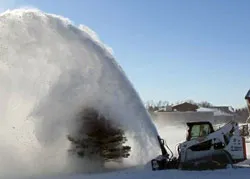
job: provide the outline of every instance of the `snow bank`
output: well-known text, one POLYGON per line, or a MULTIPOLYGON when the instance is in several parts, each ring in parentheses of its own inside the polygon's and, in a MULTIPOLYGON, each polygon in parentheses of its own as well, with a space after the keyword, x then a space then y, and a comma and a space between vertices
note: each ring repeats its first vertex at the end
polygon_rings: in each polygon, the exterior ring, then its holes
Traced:
POLYGON ((65 136, 75 130, 74 118, 85 106, 93 106, 106 116, 110 116, 123 127, 132 146, 132 155, 129 160, 133 164, 143 164, 155 156, 156 151, 158 151, 156 140, 157 131, 137 93, 121 68, 116 62, 109 47, 103 44, 92 30, 82 25, 78 28, 68 19, 56 15, 48 14, 35 9, 19 9, 5 12, 0 15, 0 86, 0 138, 1 142, 0 147, 0 176, 15 175, 21 176, 25 175, 53 173, 71 173, 88 166, 72 158, 68 158, 67 151, 69 144, 65 136))
POLYGON ((200 108, 196 110, 198 111, 196 112, 213 112, 214 114, 214 116, 232 116, 232 114, 227 113, 218 109, 206 108, 200 108))

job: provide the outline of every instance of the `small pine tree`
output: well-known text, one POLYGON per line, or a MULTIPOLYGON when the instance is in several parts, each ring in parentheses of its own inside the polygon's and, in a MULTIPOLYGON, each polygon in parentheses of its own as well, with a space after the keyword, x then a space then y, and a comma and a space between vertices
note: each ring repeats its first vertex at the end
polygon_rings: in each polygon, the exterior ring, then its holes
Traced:
POLYGON ((75 136, 68 135, 68 140, 72 143, 72 148, 69 152, 76 154, 80 157, 88 157, 86 158, 96 157, 100 158, 103 162, 108 161, 112 161, 121 159, 129 157, 129 153, 131 150, 131 146, 124 146, 124 144, 127 140, 125 136, 124 131, 117 126, 114 125, 112 120, 108 120, 102 115, 98 113, 95 109, 91 108, 86 108, 81 114, 79 119, 81 124, 75 136))

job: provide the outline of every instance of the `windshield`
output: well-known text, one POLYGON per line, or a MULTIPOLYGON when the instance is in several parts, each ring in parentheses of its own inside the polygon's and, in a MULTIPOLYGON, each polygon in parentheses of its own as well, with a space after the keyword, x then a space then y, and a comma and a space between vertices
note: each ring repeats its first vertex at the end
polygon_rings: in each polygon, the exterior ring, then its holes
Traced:
POLYGON ((206 136, 211 132, 210 127, 208 124, 204 124, 200 125, 194 125, 191 130, 191 139, 199 137, 203 137, 206 136))

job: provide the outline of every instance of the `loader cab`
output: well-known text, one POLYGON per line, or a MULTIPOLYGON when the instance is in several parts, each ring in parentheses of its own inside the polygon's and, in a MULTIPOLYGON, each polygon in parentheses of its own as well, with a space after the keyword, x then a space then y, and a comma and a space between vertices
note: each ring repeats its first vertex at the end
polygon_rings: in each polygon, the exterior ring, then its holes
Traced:
POLYGON ((207 121, 204 121, 200 122, 188 122, 187 125, 188 127, 186 139, 188 141, 196 138, 203 137, 207 136, 208 135, 213 132, 214 132, 214 131, 213 127, 211 123, 207 121))

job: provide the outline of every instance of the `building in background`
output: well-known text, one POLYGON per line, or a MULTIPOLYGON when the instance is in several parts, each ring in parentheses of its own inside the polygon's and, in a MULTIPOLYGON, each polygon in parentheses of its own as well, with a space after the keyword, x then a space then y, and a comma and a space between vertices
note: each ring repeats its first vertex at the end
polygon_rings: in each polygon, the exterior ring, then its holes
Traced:
POLYGON ((185 102, 180 104, 171 106, 163 107, 159 108, 159 109, 154 111, 152 116, 154 119, 172 122, 175 122, 180 123, 178 122, 184 123, 192 121, 209 121, 215 124, 220 123, 226 123, 233 119, 235 119, 236 115, 233 108, 229 106, 220 106, 206 107, 206 108, 198 106, 198 105, 187 102, 185 102))
POLYGON ((172 111, 177 111, 181 112, 194 111, 194 112, 197 111, 198 107, 199 109, 198 105, 193 104, 186 102, 184 102, 184 103, 173 106, 172 107, 172 111))

